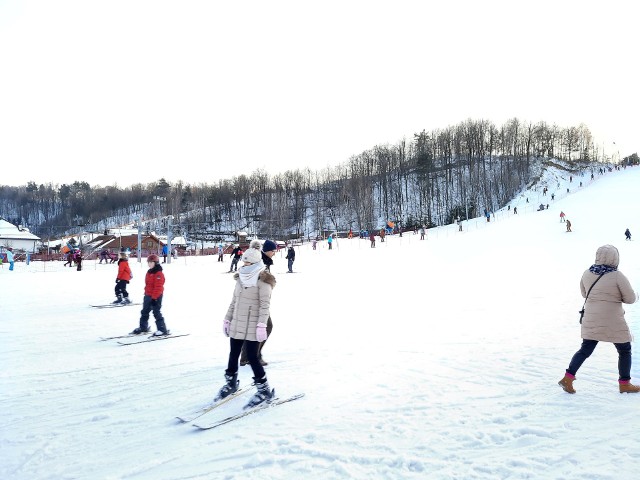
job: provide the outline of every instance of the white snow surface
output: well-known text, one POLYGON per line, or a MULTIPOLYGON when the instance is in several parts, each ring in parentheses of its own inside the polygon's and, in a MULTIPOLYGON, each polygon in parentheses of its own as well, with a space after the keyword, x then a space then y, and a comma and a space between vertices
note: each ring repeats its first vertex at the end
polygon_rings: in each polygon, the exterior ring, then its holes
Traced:
MULTIPOLYGON (((298 247, 293 274, 287 274, 284 253, 277 253, 272 271, 278 279, 272 298, 273 332, 263 351, 269 381, 280 397, 304 392, 306 397, 206 432, 173 418, 209 402, 222 384, 228 355, 228 339, 222 334, 222 321, 234 288, 228 256, 219 264, 216 256, 184 258, 164 266, 166 281, 163 310, 169 329, 190 336, 125 347, 98 337, 125 334, 138 325, 139 307, 95 310, 88 305, 112 302, 116 266, 86 262, 82 273, 61 263, 18 263, 13 272, 0 268, 0 366, 0 479, 250 479, 636 479, 640 456, 640 395, 618 394, 617 355, 613 344, 601 343, 578 373, 575 396, 563 392, 557 383, 581 342, 578 312, 584 302, 579 291, 580 276, 594 261, 596 248, 609 242, 620 249, 620 269, 636 288, 640 279, 640 256, 638 252, 640 167, 589 178, 562 178, 555 201, 531 191, 514 201, 520 212, 498 211, 490 224, 481 219, 465 222, 461 234, 455 225, 430 230, 426 241, 409 232, 369 248, 369 240, 339 239, 331 252, 323 241, 314 252, 308 244, 298 247), (574 226, 568 234, 558 215, 562 209, 574 226), (548 211, 534 211, 540 202, 551 203, 548 211), (623 238, 626 227, 636 236, 630 243, 623 238)), ((145 268, 132 259, 131 299, 142 301, 145 268)), ((201 418, 205 422, 240 410, 247 395, 201 418)), ((640 327, 638 305, 625 306, 627 320, 637 337, 640 327)), ((637 343, 633 344, 632 380, 640 381, 637 343)), ((242 385, 251 383, 251 368, 245 365, 238 374, 242 385)))

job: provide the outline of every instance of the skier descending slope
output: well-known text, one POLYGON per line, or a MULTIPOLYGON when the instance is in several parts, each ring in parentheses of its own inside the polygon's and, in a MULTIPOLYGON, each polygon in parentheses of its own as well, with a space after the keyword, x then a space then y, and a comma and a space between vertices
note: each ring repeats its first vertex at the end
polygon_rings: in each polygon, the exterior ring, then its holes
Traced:
POLYGON ((260 343, 267 339, 267 320, 270 314, 270 304, 272 291, 276 284, 275 277, 267 271, 262 259, 260 242, 252 242, 250 246, 242 256, 243 265, 234 276, 236 283, 232 300, 224 319, 223 326, 224 334, 230 337, 230 351, 228 365, 225 374, 226 383, 220 390, 215 400, 220 400, 233 393, 238 389, 239 383, 238 378, 239 358, 244 344, 254 376, 253 380, 257 388, 257 392, 243 408, 247 409, 271 401, 274 397, 274 391, 270 389, 264 368, 259 359, 258 352, 260 343))

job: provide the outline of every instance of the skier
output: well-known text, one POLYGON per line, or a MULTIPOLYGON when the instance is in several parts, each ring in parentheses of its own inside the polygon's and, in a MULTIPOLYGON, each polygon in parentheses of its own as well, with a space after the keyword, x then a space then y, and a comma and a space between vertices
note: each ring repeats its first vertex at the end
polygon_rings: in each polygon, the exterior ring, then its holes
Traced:
POLYGON ((294 246, 290 246, 288 250, 286 258, 288 261, 288 273, 293 273, 292 268, 295 258, 295 251, 293 247, 294 246))
POLYGON ((118 261, 118 271, 116 279, 115 293, 117 298, 112 304, 127 304, 131 303, 126 287, 129 282, 133 278, 128 261, 128 256, 124 251, 119 253, 120 258, 118 261))
POLYGON ((370 236, 369 234, 370 246, 371 248, 375 248, 375 242, 376 244, 375 235, 374 231, 371 231, 370 236))
POLYGON ((625 230, 625 234, 626 240, 631 240, 631 234, 629 229, 628 228, 625 230))
POLYGON ((620 393, 640 393, 640 387, 630 383, 631 377, 631 346, 632 336, 624 315, 622 303, 633 304, 639 298, 625 275, 618 271, 619 255, 617 248, 611 245, 604 245, 597 249, 595 263, 583 273, 580 285, 582 295, 586 300, 581 327, 582 346, 572 358, 564 376, 558 383, 568 393, 576 393, 573 384, 577 372, 583 363, 593 352, 599 341, 613 343, 618 351, 619 389, 620 393))
POLYGON ((269 316, 271 295, 276 283, 274 276, 267 271, 262 259, 259 241, 256 249, 253 242, 242 257, 243 265, 234 276, 236 283, 232 299, 223 322, 223 330, 225 335, 230 338, 230 350, 227 368, 225 372, 225 384, 215 397, 215 401, 220 400, 237 391, 239 383, 238 378, 238 362, 243 345, 245 349, 254 375, 253 379, 258 391, 244 407, 245 409, 253 407, 272 400, 275 392, 270 388, 264 368, 259 359, 260 342, 267 340, 267 320, 269 316))
POLYGON ((565 214, 562 210, 560 213, 560 219, 561 223, 564 223, 565 221, 565 214))
POLYGON ((566 218, 566 232, 572 232, 571 227, 571 223, 568 218, 567 220, 566 218))
POLYGON ((161 310, 165 279, 158 255, 154 254, 150 254, 147 259, 149 269, 146 274, 145 279, 145 287, 139 327, 134 329, 131 333, 137 335, 149 332, 148 320, 150 312, 153 312, 156 325, 158 330, 152 335, 156 336, 169 335, 170 333, 166 326, 161 310))

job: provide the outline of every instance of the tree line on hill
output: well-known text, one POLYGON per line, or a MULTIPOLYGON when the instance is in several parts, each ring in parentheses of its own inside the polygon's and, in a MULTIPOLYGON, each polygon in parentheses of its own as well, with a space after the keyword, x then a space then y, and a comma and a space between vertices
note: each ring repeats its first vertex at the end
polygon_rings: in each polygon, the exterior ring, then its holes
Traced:
MULTIPOLYGON (((449 223, 456 217, 474 217, 480 209, 495 210, 504 205, 520 191, 535 181, 541 165, 551 162, 560 163, 569 171, 585 169, 610 161, 598 148, 587 126, 561 127, 541 122, 535 124, 514 118, 499 127, 486 120, 467 120, 443 129, 416 133, 411 140, 403 139, 394 144, 379 145, 353 156, 346 163, 316 171, 305 168, 272 175, 261 170, 208 184, 169 183, 163 178, 156 182, 125 187, 111 186, 92 186, 83 181, 60 185, 29 183, 25 186, 0 186, 0 216, 14 223, 28 226, 35 234, 52 236, 72 232, 80 225, 86 229, 99 230, 132 222, 136 219, 165 219, 171 214, 175 229, 188 236, 197 237, 217 232, 247 230, 267 236, 294 237, 330 230, 379 228, 382 221, 392 220, 406 227, 417 225, 437 226, 449 223)), ((622 160, 629 163, 638 163, 637 153, 622 160)))

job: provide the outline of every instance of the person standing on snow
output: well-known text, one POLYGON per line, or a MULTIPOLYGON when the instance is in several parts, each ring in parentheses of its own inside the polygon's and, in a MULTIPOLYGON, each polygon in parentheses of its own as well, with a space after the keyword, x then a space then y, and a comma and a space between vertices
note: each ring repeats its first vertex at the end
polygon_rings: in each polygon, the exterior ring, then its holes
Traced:
POLYGON ((565 221, 565 214, 562 210, 560 213, 560 219, 561 223, 564 223, 565 221))
MULTIPOLYGON (((261 258, 267 272, 271 273, 270 269, 274 262, 272 259, 277 250, 277 246, 275 242, 271 240, 266 240, 262 246, 261 258)), ((258 350, 258 359, 262 366, 267 366, 268 364, 263 358, 261 353, 267 339, 263 339, 260 343, 258 350)), ((241 352, 240 365, 243 366, 250 364, 245 346, 243 347, 241 352)), ((267 325, 266 330, 268 339, 270 337, 273 327, 271 316, 269 315, 267 319, 267 325)), ((250 248, 252 248, 260 250, 260 240, 253 240, 250 244, 250 248)))
POLYGON ((571 227, 571 223, 567 218, 566 220, 566 232, 572 232, 571 227))
POLYGON ((294 246, 290 246, 288 250, 286 258, 288 261, 288 273, 293 273, 292 268, 293 264, 295 260, 295 251, 293 247, 294 246))
POLYGON ((232 259, 231 261, 230 270, 227 272, 230 273, 233 271, 237 271, 237 267, 238 263, 241 258, 243 253, 239 245, 240 244, 236 244, 230 255, 232 259))
POLYGON ((162 250, 163 262, 161 263, 166 263, 166 259, 169 252, 168 245, 164 244, 162 250))
POLYGON ((626 240, 631 240, 631 234, 629 229, 628 228, 625 230, 625 234, 626 240))
POLYGON ((604 245, 597 249, 595 263, 583 273, 580 284, 581 294, 586 300, 581 326, 582 347, 574 354, 564 376, 558 383, 567 393, 576 393, 573 384, 577 372, 583 363, 593 352, 599 342, 612 342, 618 351, 619 389, 620 393, 640 393, 640 387, 631 384, 631 346, 632 336, 625 319, 622 304, 634 304, 638 297, 625 275, 618 271, 619 255, 617 248, 611 245, 604 245))
POLYGON ((7 261, 9 264, 9 271, 13 271, 14 269, 14 255, 12 251, 12 248, 7 248, 6 251, 7 261))
POLYGON ((157 330, 153 335, 156 336, 169 335, 170 333, 166 326, 164 318, 161 312, 165 279, 158 255, 152 254, 148 256, 147 261, 149 268, 145 277, 145 283, 144 294, 139 327, 133 330, 131 334, 137 335, 149 332, 148 320, 151 311, 155 319, 157 330))
POLYGON ((239 385, 238 376, 238 360, 244 347, 254 375, 253 379, 258 391, 243 408, 250 408, 272 400, 275 392, 270 388, 265 371, 259 357, 260 343, 267 339, 267 320, 270 315, 270 304, 272 291, 276 283, 275 277, 267 270, 263 262, 259 242, 252 241, 250 248, 246 250, 242 257, 243 265, 234 276, 236 283, 232 299, 223 322, 223 330, 225 335, 230 338, 230 350, 227 368, 224 375, 226 383, 220 390, 214 400, 218 401, 237 391, 239 385))
POLYGON ((117 263, 118 267, 118 271, 116 279, 115 293, 117 298, 112 304, 127 304, 131 303, 126 287, 129 282, 133 278, 128 261, 128 256, 124 251, 119 253, 120 258, 117 263))

